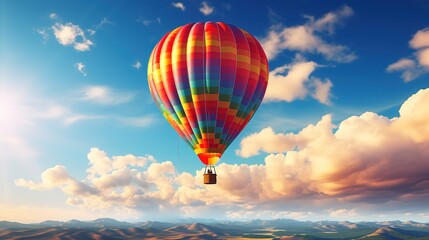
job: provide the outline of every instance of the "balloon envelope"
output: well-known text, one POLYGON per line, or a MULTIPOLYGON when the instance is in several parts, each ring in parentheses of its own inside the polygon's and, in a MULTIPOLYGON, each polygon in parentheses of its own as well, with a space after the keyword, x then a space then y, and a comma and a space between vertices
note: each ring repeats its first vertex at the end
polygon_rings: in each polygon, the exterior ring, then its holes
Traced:
POLYGON ((199 22, 181 26, 166 34, 153 49, 148 64, 148 83, 153 98, 166 119, 179 134, 191 147, 205 165, 213 165, 218 161, 226 149, 248 123, 261 103, 268 83, 268 64, 266 56, 259 42, 251 35, 238 27, 220 22, 199 22))

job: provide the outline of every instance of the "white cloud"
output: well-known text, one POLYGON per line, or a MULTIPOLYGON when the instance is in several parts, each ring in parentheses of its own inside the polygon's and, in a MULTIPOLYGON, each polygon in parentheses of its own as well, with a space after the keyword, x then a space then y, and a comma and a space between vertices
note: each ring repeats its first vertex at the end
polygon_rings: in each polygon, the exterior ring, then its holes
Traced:
POLYGON ((59 165, 53 167, 46 170, 41 174, 42 182, 40 183, 35 183, 32 181, 25 180, 21 178, 15 181, 15 184, 18 186, 25 187, 34 190, 44 190, 48 189, 59 188, 67 194, 72 195, 87 195, 96 194, 97 190, 93 188, 82 182, 76 180, 69 176, 66 167, 59 165))
POLYGON ((75 25, 71 23, 62 24, 60 23, 56 23, 52 28, 54 32, 54 34, 59 43, 65 46, 72 45, 76 50, 81 51, 88 51, 93 44, 92 41, 88 40, 85 35, 84 31, 77 25, 75 25))
POLYGON ((290 27, 273 26, 267 35, 267 36, 261 39, 261 43, 266 53, 269 60, 273 59, 284 50, 288 50, 301 52, 316 53, 323 55, 326 59, 338 62, 350 62, 356 59, 356 55, 345 46, 327 43, 318 34, 318 32, 324 33, 322 32, 334 33, 335 26, 341 24, 343 20, 353 14, 353 10, 349 6, 345 6, 334 12, 330 12, 321 18, 314 20, 314 17, 308 16, 309 20, 306 24, 290 27))
POLYGON ((332 208, 329 212, 329 215, 334 218, 339 219, 341 219, 350 220, 350 219, 358 216, 356 209, 352 208, 354 209, 339 209, 333 210, 332 208))
POLYGON ((417 78, 420 76, 429 72, 429 29, 418 30, 417 32, 410 41, 409 44, 410 47, 417 50, 414 54, 412 58, 402 58, 396 62, 389 65, 386 69, 387 72, 403 71, 401 76, 406 83, 417 78))
POLYGON ((285 101, 290 102, 298 99, 302 99, 309 95, 320 102, 329 105, 330 103, 330 92, 333 85, 329 79, 324 82, 316 78, 310 78, 310 76, 317 67, 317 63, 311 61, 307 62, 303 61, 301 62, 295 62, 291 64, 276 68, 269 73, 269 79, 270 79, 264 99, 265 102, 274 101, 285 101))
POLYGON ((78 36, 82 36, 84 34, 80 27, 77 25, 73 25, 72 23, 68 23, 65 25, 58 23, 53 26, 54 33, 56 37, 60 44, 65 45, 69 45, 75 43, 76 39, 78 36))
POLYGON ((343 6, 343 7, 334 12, 330 12, 315 21, 313 17, 309 17, 314 23, 314 29, 321 32, 326 31, 331 34, 333 34, 335 30, 336 25, 341 24, 343 19, 347 18, 353 15, 354 13, 352 8, 348 6, 343 6))
POLYGON ((424 67, 429 69, 429 48, 427 48, 422 50, 417 53, 417 58, 420 65, 424 67))
POLYGON ((408 68, 414 68, 416 64, 413 60, 407 58, 403 58, 394 63, 389 65, 387 68, 388 71, 404 70, 408 68))
POLYGON ((332 82, 328 79, 327 79, 324 81, 321 80, 317 78, 313 78, 311 83, 314 88, 314 92, 310 95, 315 99, 319 101, 319 102, 327 105, 331 105, 331 100, 330 102, 331 94, 331 89, 333 86, 332 82))
POLYGON ((42 183, 37 184, 32 181, 28 181, 21 178, 21 179, 16 180, 16 185, 19 186, 26 187, 33 190, 38 190, 51 189, 57 187, 55 186, 60 186, 67 182, 69 178, 67 171, 65 167, 60 165, 56 165, 56 166, 48 169, 44 171, 41 175, 42 179, 42 183))
POLYGON ((389 72, 399 71, 403 71, 401 77, 405 80, 403 81, 408 82, 418 77, 422 74, 422 72, 417 64, 414 60, 406 58, 403 58, 394 63, 389 65, 386 70, 389 72))
MULTIPOLYGON (((61 45, 66 46, 73 46, 74 49, 78 51, 88 51, 95 45, 87 36, 87 35, 91 36, 95 35, 97 31, 107 24, 114 25, 113 23, 106 18, 104 18, 97 24, 92 28, 84 30, 78 25, 74 24, 70 22, 64 24, 59 20, 59 16, 55 13, 52 13, 48 16, 53 20, 57 20, 50 28, 53 32, 56 39, 61 45)), ((44 40, 47 41, 49 37, 47 29, 39 29, 36 30, 39 34, 43 36, 44 40)))
POLYGON ((203 171, 198 169, 194 174, 186 172, 179 173, 171 161, 158 162, 151 156, 137 156, 133 155, 111 156, 99 149, 93 147, 87 155, 89 166, 83 179, 77 180, 71 177, 64 166, 58 165, 43 172, 39 183, 18 178, 17 185, 36 190, 59 189, 68 197, 67 203, 92 209, 136 211, 142 214, 160 214, 176 212, 179 208, 183 215, 190 217, 217 216, 238 219, 253 215, 270 218, 270 216, 300 219, 310 218, 322 211, 334 218, 359 217, 359 213, 366 210, 358 208, 370 208, 370 212, 388 211, 389 207, 409 212, 411 208, 416 209, 426 208, 429 191, 427 187, 429 167, 429 98, 429 89, 424 89, 410 97, 401 107, 399 117, 390 119, 370 112, 344 119, 336 129, 329 115, 324 116, 318 124, 308 126, 297 133, 276 133, 270 128, 244 138, 238 153, 242 156, 252 156, 262 151, 269 153, 262 164, 221 164, 217 166, 218 183, 215 187, 201 184, 203 171))
POLYGON ((50 15, 49 13, 49 18, 52 20, 58 19, 58 15, 55 13, 51 13, 50 15))
POLYGON ((136 60, 136 61, 132 66, 137 69, 140 69, 142 66, 141 62, 138 60, 136 60))
MULTIPOLYGON (((397 199, 417 200, 427 198, 429 192, 421 188, 428 180, 425 172, 429 171, 429 164, 426 160, 429 156, 429 104, 429 88, 420 91, 409 98, 401 107, 399 117, 390 119, 370 112, 365 113, 360 116, 353 116, 341 122, 334 133, 334 126, 329 115, 323 117, 321 121, 315 125, 310 125, 297 134, 274 133, 270 127, 243 139, 237 152, 240 156, 247 157, 257 154, 261 151, 280 154, 270 154, 265 160, 267 165, 271 160, 285 165, 279 165, 279 169, 300 169, 297 174, 304 174, 307 176, 297 178, 305 183, 302 188, 331 196, 335 196, 344 201, 360 201, 373 202, 397 199)), ((285 175, 291 174, 285 171, 285 175)))
POLYGON ((205 1, 204 0, 201 4, 200 11, 202 13, 206 16, 207 16, 213 13, 214 9, 215 8, 211 6, 205 1))
POLYGON ((106 153, 96 148, 92 148, 88 154, 88 158, 90 165, 87 171, 87 178, 81 181, 78 181, 70 177, 65 167, 60 165, 48 169, 41 174, 42 182, 38 183, 22 179, 16 180, 16 185, 35 190, 43 190, 55 188, 61 189, 68 197, 68 203, 82 205, 92 209, 103 209, 121 207, 131 208, 135 207, 149 208, 156 207, 165 200, 167 203, 174 193, 172 182, 175 176, 175 169, 171 162, 157 163, 152 156, 138 157, 131 155, 108 157, 106 153))
POLYGON ((134 167, 142 167, 146 166, 150 162, 157 162, 150 154, 144 157, 137 157, 130 154, 123 156, 115 156, 111 158, 108 157, 106 152, 101 150, 97 148, 91 148, 87 156, 91 166, 87 171, 90 177, 91 178, 105 174, 113 171, 119 169, 125 168, 129 166, 134 167))
POLYGON ((173 2, 172 5, 173 6, 176 8, 181 9, 179 10, 185 11, 186 7, 185 6, 182 2, 173 2))
POLYGON ((127 103, 133 100, 135 96, 135 94, 130 92, 121 91, 113 89, 107 86, 86 86, 88 87, 84 87, 81 91, 83 95, 81 100, 102 104, 106 104, 115 105, 120 104, 127 103))
POLYGON ((252 134, 244 138, 240 143, 240 149, 236 150, 236 154, 245 158, 260 154, 260 150, 267 153, 279 153, 302 148, 306 145, 313 139, 322 136, 329 135, 329 134, 334 126, 331 122, 331 115, 326 115, 315 125, 309 125, 303 129, 297 134, 287 133, 289 134, 277 133, 277 135, 271 127, 264 128, 260 132, 252 134))
POLYGON ((411 48, 416 49, 427 47, 429 47, 429 28, 425 28, 425 29, 417 31, 417 32, 410 41, 409 44, 411 48))
POLYGON ((311 62, 306 62, 296 63, 290 66, 286 65, 279 67, 275 69, 269 73, 269 77, 270 81, 267 87, 266 93, 264 97, 264 101, 286 101, 290 102, 296 99, 302 99, 309 93, 304 83, 308 82, 310 74, 314 71, 317 65, 315 62, 309 61, 311 62), (288 70, 287 75, 285 75, 286 70, 288 70))
POLYGON ((86 69, 85 70, 86 66, 81 62, 79 62, 74 65, 81 74, 82 72, 83 76, 87 77, 85 76, 87 76, 86 69))
POLYGON ((79 42, 74 44, 74 48, 79 51, 86 51, 90 50, 90 47, 94 44, 89 40, 88 39, 82 42, 79 42))

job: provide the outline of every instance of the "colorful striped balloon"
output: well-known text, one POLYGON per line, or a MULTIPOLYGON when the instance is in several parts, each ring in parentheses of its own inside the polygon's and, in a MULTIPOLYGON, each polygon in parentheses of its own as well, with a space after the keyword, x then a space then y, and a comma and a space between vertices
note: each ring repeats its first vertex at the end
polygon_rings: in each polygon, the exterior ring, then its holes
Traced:
POLYGON ((152 96, 164 116, 172 126, 192 148, 204 164, 211 165, 216 163, 230 144, 248 123, 261 103, 268 83, 268 63, 265 53, 257 40, 251 35, 238 27, 220 22, 198 22, 179 27, 165 35, 154 48, 151 54, 148 65, 148 81, 152 96))

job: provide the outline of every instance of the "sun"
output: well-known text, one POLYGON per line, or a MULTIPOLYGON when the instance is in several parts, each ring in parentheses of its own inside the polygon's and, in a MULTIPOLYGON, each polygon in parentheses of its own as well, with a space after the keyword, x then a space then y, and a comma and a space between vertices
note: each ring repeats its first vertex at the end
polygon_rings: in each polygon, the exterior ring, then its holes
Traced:
MULTIPOLYGON (((0 83, 0 161, 3 167, 6 164, 25 163, 24 166, 29 169, 34 167, 33 157, 37 156, 37 150, 33 148, 31 138, 32 132, 35 128, 36 114, 37 112, 34 107, 36 103, 35 99, 32 99, 30 94, 22 89, 12 87, 3 83, 0 83), (14 163, 11 163, 10 159, 18 160, 14 163)), ((0 176, 4 174, 0 170, 0 176)))
POLYGON ((23 101, 23 97, 19 92, 12 89, 4 88, 0 88, 0 130, 2 134, 9 133, 20 131, 20 124, 28 122, 26 118, 29 116, 25 112, 26 107, 23 101))

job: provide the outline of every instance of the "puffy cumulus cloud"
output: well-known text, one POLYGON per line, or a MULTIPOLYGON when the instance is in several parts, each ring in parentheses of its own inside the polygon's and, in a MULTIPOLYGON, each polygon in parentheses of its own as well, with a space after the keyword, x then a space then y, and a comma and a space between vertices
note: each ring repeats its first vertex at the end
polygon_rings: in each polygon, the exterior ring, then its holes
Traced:
POLYGON ((89 51, 94 45, 93 41, 88 38, 94 35, 101 28, 106 25, 114 25, 107 18, 103 18, 98 24, 96 24, 91 28, 83 29, 78 25, 70 22, 63 24, 59 16, 55 13, 49 14, 49 18, 55 22, 53 25, 47 28, 43 28, 36 30, 40 35, 42 35, 45 42, 49 39, 49 36, 52 32, 59 44, 66 46, 73 46, 74 49, 78 51, 89 51))
MULTIPOLYGON (((161 212, 180 209, 185 216, 202 216, 201 213, 210 213, 215 208, 217 212, 226 211, 231 211, 222 217, 233 216, 235 210, 249 209, 246 203, 270 201, 274 199, 281 199, 285 192, 292 196, 299 196, 302 191, 299 184, 286 184, 283 178, 290 179, 297 175, 296 168, 291 168, 288 176, 283 177, 283 173, 279 168, 279 164, 283 166, 283 163, 268 159, 266 165, 235 165, 221 164, 218 168, 220 180, 218 186, 206 186, 201 183, 203 171, 199 170, 195 174, 185 173, 178 173, 171 161, 158 162, 150 155, 142 157, 131 155, 109 157, 104 151, 93 147, 88 154, 89 165, 86 177, 79 181, 71 177, 64 166, 58 165, 48 169, 41 174, 42 181, 38 183, 28 180, 20 179, 16 180, 16 185, 34 190, 46 190, 56 188, 62 190, 67 197, 66 203, 90 209, 110 209, 122 211, 161 212), (234 210, 235 206, 241 208, 234 210)), ((291 216, 294 212, 283 212, 281 216, 291 216)), ((260 212, 261 216, 267 213, 260 212)))
MULTIPOLYGON (((171 161, 158 162, 150 155, 142 157, 131 155, 109 157, 104 151, 93 147, 88 154, 89 165, 86 177, 79 181, 71 177, 64 166, 57 165, 44 171, 41 176, 42 180, 38 184, 32 181, 21 179, 16 180, 16 185, 34 190, 46 190, 56 188, 62 190, 67 197, 67 204, 93 209, 111 209, 121 211, 161 212, 180 209, 185 216, 202 216, 201 213, 212 213, 214 208, 218 213, 222 211, 231 211, 221 217, 232 217, 235 210, 249 209, 246 203, 270 201, 274 199, 281 199, 286 192, 292 196, 299 196, 303 190, 299 188, 300 184, 285 184, 283 174, 275 160, 268 160, 266 165, 233 165, 221 164, 218 168, 220 180, 218 186, 206 186, 201 183, 203 171, 197 171, 195 175, 188 173, 178 173, 171 161), (235 206, 242 208, 234 210, 235 206)), ((291 179, 298 174, 292 169, 285 178, 291 179)), ((292 216, 294 212, 282 212, 280 216, 292 216)), ((261 216, 267 213, 260 212, 261 216)))
POLYGON ((98 191, 90 186, 82 182, 78 181, 71 177, 69 175, 66 168, 60 165, 57 165, 53 167, 46 170, 41 174, 42 182, 40 183, 34 183, 33 181, 25 180, 21 178, 15 181, 15 184, 18 186, 25 187, 34 190, 44 190, 48 189, 59 188, 63 190, 66 194, 73 195, 80 195, 84 196, 96 194, 98 191))
POLYGON ((330 136, 331 130, 336 126, 331 121, 331 115, 326 115, 315 125, 310 124, 297 134, 289 133, 286 134, 282 133, 275 133, 271 127, 264 128, 260 132, 251 134, 243 139, 240 143, 240 149, 236 150, 236 154, 242 157, 249 157, 260 154, 261 151, 268 153, 279 153, 293 150, 296 148, 302 148, 314 139, 326 136, 330 136))
POLYGON ((425 48, 427 49, 424 49, 418 52, 417 55, 418 61, 420 65, 426 68, 429 68, 429 48, 425 48))
POLYGON ((78 42, 74 44, 74 48, 79 51, 86 51, 90 50, 90 46, 91 46, 94 44, 89 40, 88 39, 83 42, 78 42))
POLYGON ((285 65, 281 67, 278 67, 269 73, 270 84, 268 84, 266 93, 265 97, 266 101, 277 101, 281 100, 290 102, 296 99, 302 99, 307 95, 308 91, 305 84, 309 79, 310 75, 315 69, 317 65, 315 62, 309 61, 311 62, 305 62, 297 63, 290 65, 285 65), (286 75, 286 70, 288 70, 286 75))
POLYGON ((120 104, 127 103, 133 100, 135 96, 135 94, 130 92, 121 91, 113 89, 107 86, 88 86, 81 89, 81 92, 83 96, 81 98, 82 100, 101 104, 115 105, 120 104))
POLYGON ((268 85, 264 100, 265 102, 274 101, 285 101, 290 102, 298 99, 302 99, 309 95, 321 103, 329 105, 330 103, 331 89, 333 85, 331 81, 328 79, 324 82, 317 78, 309 77, 315 70, 318 65, 312 61, 299 61, 299 60, 291 64, 278 67, 271 71, 269 74, 270 83, 268 85))
POLYGON ((179 9, 183 11, 185 11, 186 7, 185 6, 182 2, 174 2, 173 1, 172 6, 179 9))
POLYGON ((73 45, 74 48, 79 51, 88 51, 93 44, 92 40, 87 39, 83 30, 77 25, 75 25, 71 23, 61 24, 63 23, 57 23, 52 26, 52 28, 55 36, 59 43, 64 46, 73 45))
POLYGON ((116 156, 109 158, 105 152, 96 148, 91 148, 91 149, 87 156, 88 160, 89 160, 90 166, 87 171, 90 176, 96 176, 101 175, 107 172, 110 172, 116 169, 123 169, 128 166, 135 167, 143 167, 149 162, 153 162, 156 160, 150 155, 143 157, 138 157, 131 155, 120 156, 116 156))
POLYGON ((395 128, 399 129, 403 128, 404 132, 405 130, 409 136, 411 136, 414 141, 419 143, 423 143, 429 140, 429 124, 427 124, 429 109, 429 104, 425 104, 429 102, 429 89, 425 89, 418 92, 410 97, 401 107, 399 111, 401 117, 395 120, 395 128))
POLYGON ((429 47, 429 28, 425 28, 425 29, 417 31, 417 32, 410 41, 409 44, 411 48, 416 49, 427 47, 429 47))
POLYGON ((333 83, 328 79, 327 79, 324 81, 321 80, 317 78, 314 78, 312 83, 312 87, 314 87, 314 92, 310 95, 315 99, 319 101, 319 102, 327 105, 331 105, 331 99, 330 101, 331 95, 331 88, 333 87, 333 83))
MULTIPOLYGON (((291 168, 299 169, 293 182, 302 182, 300 190, 322 194, 346 201, 381 201, 405 199, 416 199, 428 197, 429 193, 424 186, 429 182, 429 178, 426 174, 429 170, 429 115, 429 88, 418 92, 405 101, 401 108, 399 117, 390 119, 368 111, 360 116, 353 116, 341 122, 336 130, 329 115, 324 116, 320 122, 315 125, 310 125, 298 133, 294 134, 275 133, 270 127, 243 139, 237 154, 244 157, 250 157, 262 152, 272 153, 265 160, 267 168, 270 161, 280 164, 277 169, 285 168, 283 183, 290 186, 290 182, 284 177, 292 174, 287 170, 291 168)), ((289 196, 291 191, 280 191, 289 196)), ((279 181, 280 187, 283 181, 279 181)))
POLYGON ((402 58, 396 62, 389 65, 386 69, 388 72, 403 71, 401 76, 406 83, 420 76, 429 72, 429 29, 425 27, 425 29, 417 31, 417 32, 410 41, 409 44, 410 47, 416 50, 412 57, 402 58))
POLYGON ((261 43, 266 53, 269 60, 273 59, 284 50, 296 51, 306 53, 317 53, 323 55, 326 59, 338 62, 350 62, 356 59, 356 55, 347 48, 346 46, 329 43, 322 39, 322 34, 326 33, 333 34, 337 25, 344 23, 342 22, 353 14, 353 10, 347 6, 343 6, 343 7, 334 12, 330 12, 318 19, 311 16, 305 16, 309 19, 306 24, 291 27, 273 26, 265 37, 261 39, 261 43))
POLYGON ((189 217, 203 217, 209 215, 216 217, 238 219, 253 216, 267 218, 271 216, 304 219, 324 214, 333 218, 359 217, 362 212, 379 212, 402 209, 406 212, 417 209, 427 209, 426 201, 429 196, 427 185, 429 180, 429 106, 429 88, 420 91, 405 101, 401 108, 399 117, 391 119, 369 112, 346 119, 335 126, 332 122, 330 115, 325 115, 318 124, 308 126, 297 133, 276 133, 270 128, 244 138, 238 154, 245 157, 254 155, 264 152, 269 153, 261 164, 221 164, 217 167, 218 185, 205 185, 201 183, 203 172, 202 168, 194 173, 178 172, 173 163, 169 161, 159 162, 149 155, 140 157, 132 155, 112 156, 97 148, 92 148, 87 156, 89 163, 85 178, 79 181, 71 177, 64 166, 56 166, 43 172, 39 183, 21 179, 16 181, 17 185, 37 190, 43 190, 56 188, 62 190, 67 197, 67 203, 91 209, 99 209, 125 211, 135 214, 176 213, 189 217), (357 206, 356 202, 364 203, 357 206))
POLYGON ((67 203, 74 205, 78 205, 90 208, 98 208, 105 209, 110 208, 129 209, 141 207, 145 208, 160 207, 157 205, 164 201, 168 201, 174 195, 174 191, 172 183, 177 174, 171 162, 165 162, 159 163, 151 156, 138 157, 133 155, 117 156, 110 157, 103 151, 93 147, 88 154, 89 166, 87 170, 87 177, 80 182, 69 176, 65 167, 58 165, 44 171, 41 175, 42 180, 39 184, 32 181, 21 179, 16 180, 16 185, 35 190, 43 190, 55 188, 59 188, 68 196, 67 203))
POLYGON ((207 16, 213 13, 214 11, 214 7, 210 6, 206 1, 204 1, 201 3, 200 12, 202 13, 206 16, 207 16))

